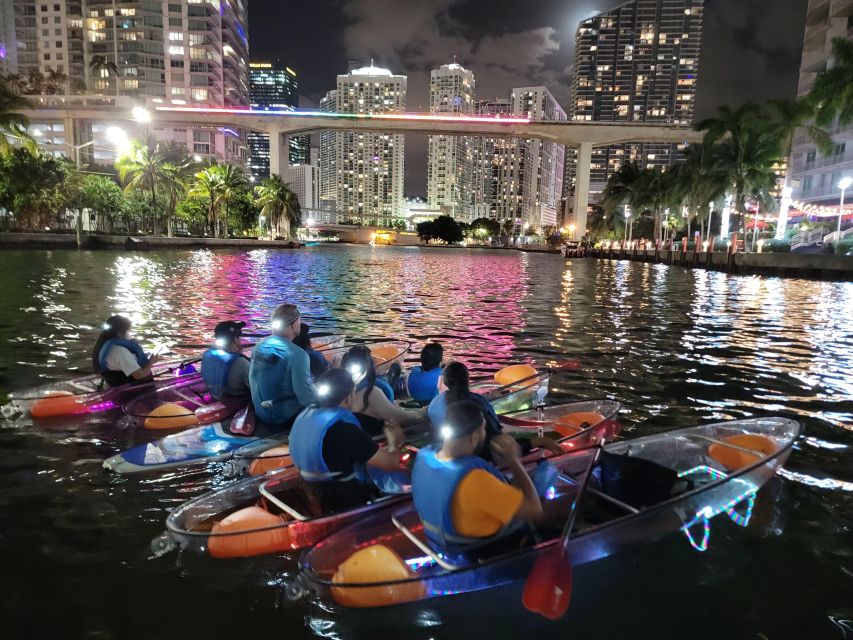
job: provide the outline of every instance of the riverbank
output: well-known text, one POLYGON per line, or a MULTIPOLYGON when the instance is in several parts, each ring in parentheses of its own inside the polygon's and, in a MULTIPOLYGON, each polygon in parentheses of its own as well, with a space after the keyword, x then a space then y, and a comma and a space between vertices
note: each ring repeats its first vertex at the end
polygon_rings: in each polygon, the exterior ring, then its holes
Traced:
POLYGON ((669 250, 665 249, 623 249, 615 247, 607 249, 595 249, 588 251, 587 256, 601 259, 626 260, 673 265, 688 268, 701 268, 743 275, 761 275, 804 278, 840 281, 853 281, 853 256, 826 254, 776 253, 741 253, 669 250))

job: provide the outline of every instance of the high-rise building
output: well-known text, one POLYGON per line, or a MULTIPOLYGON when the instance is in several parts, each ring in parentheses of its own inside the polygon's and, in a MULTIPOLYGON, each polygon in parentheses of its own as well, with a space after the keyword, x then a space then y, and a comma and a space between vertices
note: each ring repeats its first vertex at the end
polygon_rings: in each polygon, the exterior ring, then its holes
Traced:
MULTIPOLYGON (((522 198, 521 205, 521 217, 525 224, 539 230, 546 226, 556 226, 563 190, 565 146, 538 139, 526 139, 524 143, 523 169, 520 177, 522 198)), ((566 113, 546 87, 545 86, 516 88, 512 92, 512 109, 514 115, 527 117, 533 120, 566 121, 566 113)))
MULTIPOLYGON (((249 66, 249 86, 250 104, 253 109, 270 110, 295 110, 298 106, 298 84, 296 72, 288 67, 269 62, 252 62, 249 66)), ((248 167, 256 179, 268 178, 270 173, 269 139, 267 134, 255 132, 248 133, 249 155, 248 167)), ((288 163, 292 165, 307 164, 310 140, 309 136, 291 136, 289 140, 288 163)))
MULTIPOLYGON (((336 203, 339 214, 374 224, 388 225, 403 214, 404 136, 400 134, 386 134, 355 132, 339 132, 336 137, 337 191, 336 203)), ((357 68, 337 77, 337 112, 347 114, 401 113, 405 110, 407 76, 392 74, 389 70, 372 66, 357 68)))
MULTIPOLYGON (((791 184, 794 201, 811 204, 838 204, 840 196, 838 185, 842 176, 853 175, 853 125, 840 125, 836 123, 827 129, 832 136, 833 146, 829 154, 822 154, 804 131, 800 130, 795 134, 791 157, 791 184)), ((831 67, 832 38, 851 38, 849 28, 853 11, 853 0, 810 0, 808 5, 799 80, 798 95, 803 96, 810 91, 817 74, 831 67)))
MULTIPOLYGON (((435 135, 428 138, 428 203, 430 207, 443 209, 458 220, 470 221, 473 205, 471 190, 473 145, 470 138, 463 136, 435 135)), ((473 73, 455 62, 432 70, 430 81, 430 114, 473 114, 475 81, 473 73)))
MULTIPOLYGON (((704 0, 633 0, 581 22, 577 30, 569 119, 579 121, 689 124, 693 117, 698 72, 704 0)), ((609 176, 625 162, 632 159, 645 167, 666 167, 676 160, 677 146, 664 143, 636 143, 593 149, 590 177, 590 200, 602 191, 609 176)), ((572 151, 567 162, 566 181, 569 188, 574 184, 575 156, 572 151)))
MULTIPOLYGON (((7 70, 19 74, 60 72, 68 76, 68 88, 72 90, 133 97, 141 101, 199 106, 248 106, 248 47, 246 0, 195 0, 177 3, 104 0, 14 0, 14 42, 4 42, 7 52, 13 45, 16 53, 15 68, 7 70)), ((183 142, 195 153, 241 162, 245 160, 245 146, 241 133, 227 128, 159 127, 155 124, 150 127, 157 136, 183 142)), ((8 6, 4 4, 2 14, 4 20, 3 33, 8 36, 8 6)), ((77 139, 91 138, 92 131, 81 131, 77 139)))
MULTIPOLYGON (((474 200, 472 214, 474 218, 484 217, 500 221, 521 219, 522 190, 520 178, 524 154, 522 142, 514 138, 501 138, 477 137, 472 140, 473 176, 472 192, 474 200)), ((482 116, 512 116, 512 100, 498 98, 493 100, 478 101, 475 105, 475 114, 482 116)))
MULTIPOLYGON (((319 207, 325 211, 336 211, 337 193, 337 137, 335 131, 323 130, 320 135, 319 164, 320 179, 319 198, 319 207)), ((326 113, 335 113, 337 108, 337 90, 331 90, 320 101, 319 110, 326 113)))
POLYGON ((289 166, 287 170, 286 182, 288 182, 292 191, 296 194, 306 219, 319 209, 319 194, 320 180, 317 149, 310 149, 310 163, 289 166))

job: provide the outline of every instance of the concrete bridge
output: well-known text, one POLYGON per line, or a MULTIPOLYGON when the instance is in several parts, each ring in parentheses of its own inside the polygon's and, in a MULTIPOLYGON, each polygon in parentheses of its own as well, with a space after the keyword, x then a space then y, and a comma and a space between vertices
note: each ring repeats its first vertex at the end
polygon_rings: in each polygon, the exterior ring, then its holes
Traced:
POLYGON ((419 113, 366 115, 362 114, 331 114, 323 112, 265 111, 244 108, 202 108, 154 105, 150 111, 134 107, 128 98, 95 97, 47 96, 38 98, 36 108, 22 113, 32 121, 57 120, 65 122, 66 130, 72 132, 68 145, 73 153, 76 126, 79 121, 95 120, 112 122, 150 120, 152 125, 176 125, 238 128, 267 133, 270 137, 270 171, 280 175, 287 162, 287 137, 324 130, 504 137, 535 138, 577 148, 576 190, 573 200, 576 236, 582 236, 586 227, 586 212, 589 194, 589 178, 592 148, 627 142, 656 142, 677 144, 701 141, 702 134, 686 126, 633 123, 611 123, 536 121, 521 117, 447 116, 419 113))

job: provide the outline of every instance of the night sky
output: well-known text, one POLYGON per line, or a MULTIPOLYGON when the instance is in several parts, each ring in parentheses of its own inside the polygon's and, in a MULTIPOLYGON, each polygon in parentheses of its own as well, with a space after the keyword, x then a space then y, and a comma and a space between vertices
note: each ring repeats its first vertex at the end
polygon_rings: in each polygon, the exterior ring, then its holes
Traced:
MULTIPOLYGON (((250 52, 252 60, 278 60, 294 69, 299 77, 301 107, 314 107, 325 92, 335 87, 336 75, 347 71, 348 60, 371 62, 408 76, 407 111, 428 111, 429 70, 454 59, 475 72, 478 98, 508 97, 513 86, 546 85, 567 111, 575 33, 579 20, 619 5, 618 0, 420 0, 249 0, 250 52)), ((795 97, 807 0, 706 0, 696 119, 713 115, 718 105, 795 97)), ((406 138, 406 195, 424 195, 426 190, 426 137, 409 134, 406 138)))

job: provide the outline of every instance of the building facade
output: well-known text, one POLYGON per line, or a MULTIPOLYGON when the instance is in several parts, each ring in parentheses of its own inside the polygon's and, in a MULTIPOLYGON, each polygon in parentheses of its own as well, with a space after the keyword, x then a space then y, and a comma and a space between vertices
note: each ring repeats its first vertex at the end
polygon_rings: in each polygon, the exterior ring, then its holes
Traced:
POLYGON ((287 168, 287 174, 285 181, 289 184, 291 189, 296 195, 299 201, 301 208, 310 214, 310 213, 319 209, 319 167, 316 163, 311 163, 296 165, 292 165, 287 168))
MULTIPOLYGON (((102 0, 14 0, 14 42, 8 42, 8 8, 4 4, 3 14, 6 51, 14 45, 16 60, 7 57, 7 72, 23 75, 33 73, 65 75, 67 80, 58 92, 88 93, 131 97, 142 103, 167 103, 196 106, 247 106, 249 102, 248 79, 248 46, 246 0, 189 0, 179 3, 102 0)), ((246 150, 243 134, 230 129, 159 127, 150 127, 156 136, 185 143, 195 154, 240 162, 245 162, 246 150)), ((83 131, 76 142, 84 141, 92 132, 83 131)))
MULTIPOLYGON (((523 166, 519 178, 521 185, 521 217, 525 224, 540 231, 544 226, 556 226, 563 192, 565 146, 537 139, 523 140, 523 166)), ((543 86, 512 89, 512 109, 514 115, 527 117, 533 120, 566 121, 566 113, 548 89, 543 86)))
MULTIPOLYGON (((472 140, 473 178, 473 218, 487 218, 499 221, 520 219, 522 214, 521 208, 522 196, 520 176, 523 165, 523 143, 515 138, 500 138, 478 137, 472 140)), ((512 100, 498 98, 491 100, 482 100, 475 103, 475 113, 480 116, 508 116, 513 114, 512 100)))
MULTIPOLYGON (((843 176, 853 175, 853 124, 839 126, 837 123, 827 129, 833 139, 833 149, 827 154, 822 154, 804 131, 798 131, 795 135, 792 149, 790 183, 795 204, 824 204, 837 206, 841 194, 837 184, 843 176)), ((850 39, 853 32, 853 0, 810 0, 808 5, 798 88, 799 97, 809 93, 817 74, 831 67, 831 40, 838 37, 850 39)))
MULTIPOLYGON (((272 110, 295 110, 298 106, 298 82, 296 72, 286 66, 269 62, 252 62, 249 66, 249 88, 250 104, 253 109, 272 110)), ((267 134, 251 132, 247 135, 249 150, 248 166, 251 173, 256 179, 263 179, 270 176, 269 141, 267 134)), ((308 136, 291 136, 289 140, 288 163, 294 165, 308 164, 310 139, 308 136)))
MULTIPOLYGON (((469 222, 473 211, 472 185, 472 140, 464 136, 429 136, 428 147, 428 170, 427 199, 430 207, 447 210, 451 216, 458 220, 469 222)), ((474 110, 475 79, 473 72, 454 62, 432 70, 430 81, 430 113, 444 115, 458 114, 463 115, 472 114, 474 110)))
MULTIPOLYGON (((320 133, 319 163, 320 181, 319 196, 320 208, 325 211, 336 212, 337 200, 337 134, 332 131, 325 130, 320 133)), ((325 113, 335 113, 337 108, 337 90, 331 90, 320 101, 319 110, 325 113)))
MULTIPOLYGON (((581 22, 577 30, 569 119, 581 121, 688 124, 692 121, 698 80, 704 0, 633 0, 581 22)), ((654 143, 639 143, 597 148, 593 150, 590 178, 590 201, 598 200, 609 176, 627 161, 634 161, 645 167, 667 167, 677 159, 677 145, 654 143)), ((566 190, 571 192, 575 177, 574 151, 566 162, 566 190)))
MULTIPOLYGON (((337 193, 336 206, 339 215, 362 221, 366 224, 390 225, 393 220, 401 218, 403 207, 404 153, 404 136, 400 134, 388 134, 353 132, 339 132, 336 136, 337 193)), ((336 111, 345 114, 401 113, 405 111, 407 76, 393 74, 389 70, 372 66, 354 69, 337 77, 336 111)))

